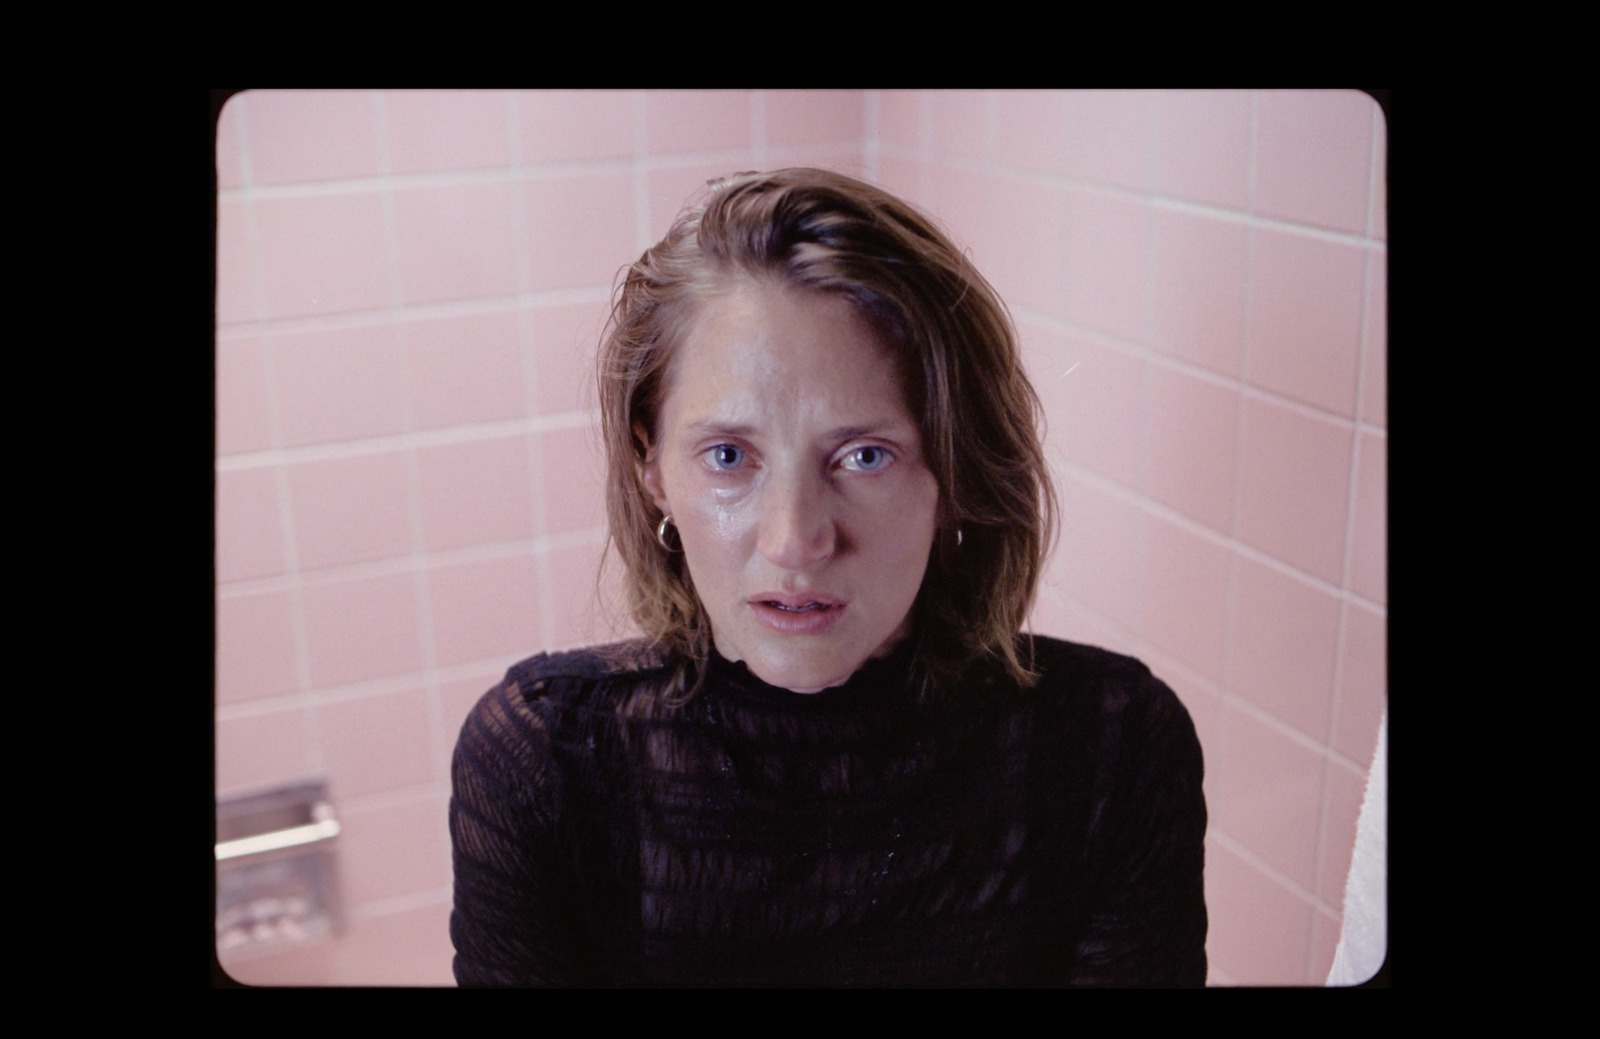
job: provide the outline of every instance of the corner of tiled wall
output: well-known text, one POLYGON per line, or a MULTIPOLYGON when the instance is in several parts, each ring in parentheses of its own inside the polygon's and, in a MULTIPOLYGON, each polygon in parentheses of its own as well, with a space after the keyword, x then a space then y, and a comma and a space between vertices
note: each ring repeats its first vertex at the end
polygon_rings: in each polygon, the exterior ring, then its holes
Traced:
POLYGON ((593 576, 604 537, 589 366, 616 270, 663 231, 680 202, 709 177, 743 169, 814 163, 877 179, 941 217, 1010 304, 1049 420, 1049 447, 1064 505, 1061 541, 1034 615, 1036 629, 1141 655, 1188 703, 1207 754, 1212 983, 1318 984, 1332 959, 1355 817, 1386 691, 1385 125, 1376 104, 1359 92, 1135 91, 669 91, 409 92, 253 92, 230 99, 218 125, 217 785, 222 793, 324 774, 347 826, 339 844, 351 925, 344 938, 310 952, 227 964, 237 977, 262 983, 449 984, 448 756, 465 711, 508 664, 533 651, 611 638, 619 631, 593 576))
POLYGON ((1337 938, 1355 820, 1386 694, 1385 121, 1375 101, 1356 91, 940 91, 881 95, 879 169, 953 228, 1011 306, 1045 411, 1064 509, 1059 546, 1033 617, 1036 630, 1106 645, 1144 658, 1188 703, 1207 755, 1212 984, 1318 984, 1326 977, 1337 938))
POLYGON ((324 776, 343 827, 336 849, 349 927, 340 939, 310 949, 224 959, 234 978, 260 984, 450 984, 448 760, 466 711, 511 663, 536 651, 620 638, 628 624, 596 576, 605 534, 591 367, 616 272, 658 235, 692 190, 711 176, 774 164, 824 164, 862 173, 865 108, 861 91, 254 91, 230 98, 217 123, 218 198, 216 720, 217 791, 223 796, 324 776))

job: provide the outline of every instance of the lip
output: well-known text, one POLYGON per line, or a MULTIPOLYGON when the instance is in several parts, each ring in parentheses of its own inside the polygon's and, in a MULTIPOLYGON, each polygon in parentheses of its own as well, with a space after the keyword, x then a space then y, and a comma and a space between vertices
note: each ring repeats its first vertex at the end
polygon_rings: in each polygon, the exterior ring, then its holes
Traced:
POLYGON ((824 633, 838 623, 848 605, 847 601, 826 594, 760 593, 749 598, 746 603, 760 622, 770 629, 783 634, 813 635, 824 633))

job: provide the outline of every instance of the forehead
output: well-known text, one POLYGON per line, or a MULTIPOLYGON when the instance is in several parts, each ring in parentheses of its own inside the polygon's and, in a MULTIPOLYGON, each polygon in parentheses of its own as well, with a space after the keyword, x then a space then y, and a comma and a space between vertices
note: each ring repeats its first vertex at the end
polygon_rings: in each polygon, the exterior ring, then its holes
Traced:
POLYGON ((899 364, 875 328, 846 296, 744 280, 699 305, 676 346, 666 379, 664 409, 682 418, 684 409, 698 411, 713 407, 748 420, 784 412, 873 412, 897 418, 909 418, 899 364))

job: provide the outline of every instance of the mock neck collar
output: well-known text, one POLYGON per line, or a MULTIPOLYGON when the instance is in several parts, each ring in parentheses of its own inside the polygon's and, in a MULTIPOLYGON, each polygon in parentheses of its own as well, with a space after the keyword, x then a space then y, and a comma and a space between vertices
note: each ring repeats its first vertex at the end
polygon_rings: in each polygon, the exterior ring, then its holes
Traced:
POLYGON ((743 661, 731 663, 712 646, 707 670, 708 688, 720 692, 725 690, 738 699, 755 699, 800 711, 869 710, 874 706, 903 703, 911 692, 912 639, 904 639, 886 656, 868 659, 842 684, 811 693, 802 693, 769 684, 754 674, 743 661))

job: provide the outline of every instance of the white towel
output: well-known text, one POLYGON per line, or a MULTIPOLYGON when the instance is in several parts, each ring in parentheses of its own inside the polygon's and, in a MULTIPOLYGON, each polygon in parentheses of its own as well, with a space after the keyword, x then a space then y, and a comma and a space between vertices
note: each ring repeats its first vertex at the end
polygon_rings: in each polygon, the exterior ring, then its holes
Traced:
POLYGON ((1326 985, 1331 986, 1355 985, 1369 980, 1383 964, 1387 950, 1386 855, 1386 815, 1387 709, 1385 705, 1358 823, 1355 845, 1346 887, 1341 935, 1326 985))

